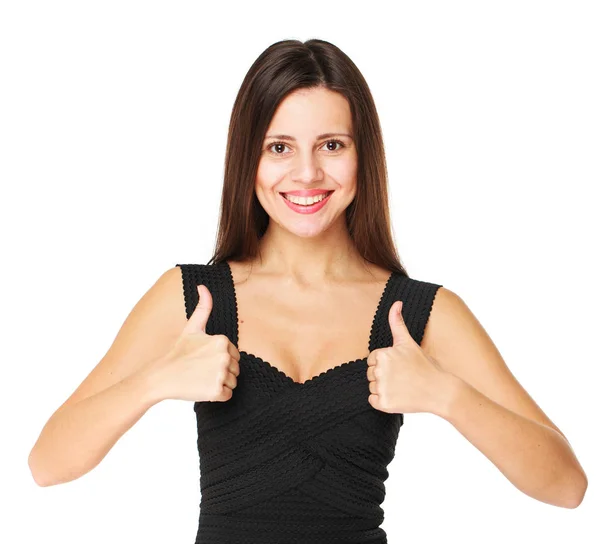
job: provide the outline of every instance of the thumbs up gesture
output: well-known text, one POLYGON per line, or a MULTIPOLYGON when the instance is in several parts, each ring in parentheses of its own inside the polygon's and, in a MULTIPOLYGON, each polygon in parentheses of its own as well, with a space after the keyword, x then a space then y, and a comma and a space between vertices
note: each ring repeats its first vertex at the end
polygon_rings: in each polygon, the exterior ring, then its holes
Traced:
POLYGON ((426 354, 410 335, 402 316, 402 301, 396 301, 390 308, 388 318, 394 342, 391 347, 374 349, 367 358, 368 368, 367 372, 370 394, 367 401, 378 410, 390 413, 405 413, 426 412, 435 413, 435 406, 439 405, 439 397, 443 381, 447 372, 443 370, 437 361, 426 354))
POLYGON ((162 398, 196 401, 226 401, 230 399, 237 384, 240 355, 238 350, 230 341, 226 335, 207 335, 206 325, 213 307, 212 295, 205 285, 198 285, 199 301, 194 311, 172 349, 164 356, 152 361, 150 368, 145 369, 155 382, 159 384, 162 398))

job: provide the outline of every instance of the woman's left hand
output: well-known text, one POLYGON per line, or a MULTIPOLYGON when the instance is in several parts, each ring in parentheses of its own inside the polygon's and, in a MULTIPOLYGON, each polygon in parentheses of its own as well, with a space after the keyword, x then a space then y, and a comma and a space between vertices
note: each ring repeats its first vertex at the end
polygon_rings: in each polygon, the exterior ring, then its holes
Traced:
POLYGON ((414 413, 419 412, 438 413, 438 407, 442 401, 443 389, 449 375, 436 360, 426 354, 410 335, 402 316, 402 301, 397 301, 391 306, 388 318, 394 342, 391 347, 375 349, 367 357, 368 368, 367 372, 370 394, 367 401, 378 410, 390 413, 414 413))

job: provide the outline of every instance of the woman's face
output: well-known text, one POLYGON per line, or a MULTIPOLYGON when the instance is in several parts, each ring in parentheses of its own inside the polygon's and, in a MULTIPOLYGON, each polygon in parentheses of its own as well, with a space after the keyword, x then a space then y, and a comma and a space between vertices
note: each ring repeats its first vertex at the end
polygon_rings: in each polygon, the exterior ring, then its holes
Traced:
POLYGON ((341 94, 323 88, 298 90, 287 96, 278 107, 267 131, 258 168, 255 188, 258 200, 271 219, 283 228, 299 236, 315 236, 326 230, 343 215, 344 211, 354 198, 356 190, 357 155, 352 136, 352 122, 349 104, 341 94), (303 200, 296 204, 286 200, 282 193, 307 196, 320 193, 326 193, 325 201, 306 206, 307 202, 303 200))

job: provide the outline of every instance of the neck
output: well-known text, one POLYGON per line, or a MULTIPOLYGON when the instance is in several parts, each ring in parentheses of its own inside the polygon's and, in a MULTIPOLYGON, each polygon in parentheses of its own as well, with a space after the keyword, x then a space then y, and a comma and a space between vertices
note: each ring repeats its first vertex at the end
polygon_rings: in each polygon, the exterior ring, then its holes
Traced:
POLYGON ((300 236, 280 227, 277 223, 271 220, 260 242, 260 255, 253 265, 253 270, 263 273, 290 277, 302 283, 328 282, 358 276, 365 276, 365 262, 357 252, 346 226, 344 217, 326 231, 316 236, 300 236))

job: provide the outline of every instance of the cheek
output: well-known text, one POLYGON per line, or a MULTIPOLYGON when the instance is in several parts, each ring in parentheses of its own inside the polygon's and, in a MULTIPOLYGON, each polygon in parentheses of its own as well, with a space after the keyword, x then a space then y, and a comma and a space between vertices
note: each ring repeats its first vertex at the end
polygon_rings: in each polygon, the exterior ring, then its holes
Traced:
POLYGON ((259 163, 257 173, 257 178, 263 181, 264 184, 267 185, 271 182, 274 182, 287 172, 287 168, 284 164, 283 161, 279 163, 275 161, 261 160, 259 163))
POLYGON ((332 178, 336 180, 340 187, 347 191, 354 191, 356 187, 357 165, 355 161, 339 161, 341 162, 331 164, 328 173, 332 178))
POLYGON ((342 167, 341 176, 343 179, 348 180, 352 180, 353 183, 356 179, 357 173, 357 165, 355 164, 349 164, 342 167))
POLYGON ((255 180, 255 193, 260 203, 264 206, 268 205, 265 199, 271 198, 266 195, 270 195, 281 178, 274 170, 273 166, 266 161, 261 161, 259 164, 255 180))
POLYGON ((255 192, 259 198, 272 192, 274 187, 277 183, 277 179, 268 173, 263 170, 259 169, 255 181, 255 192))

